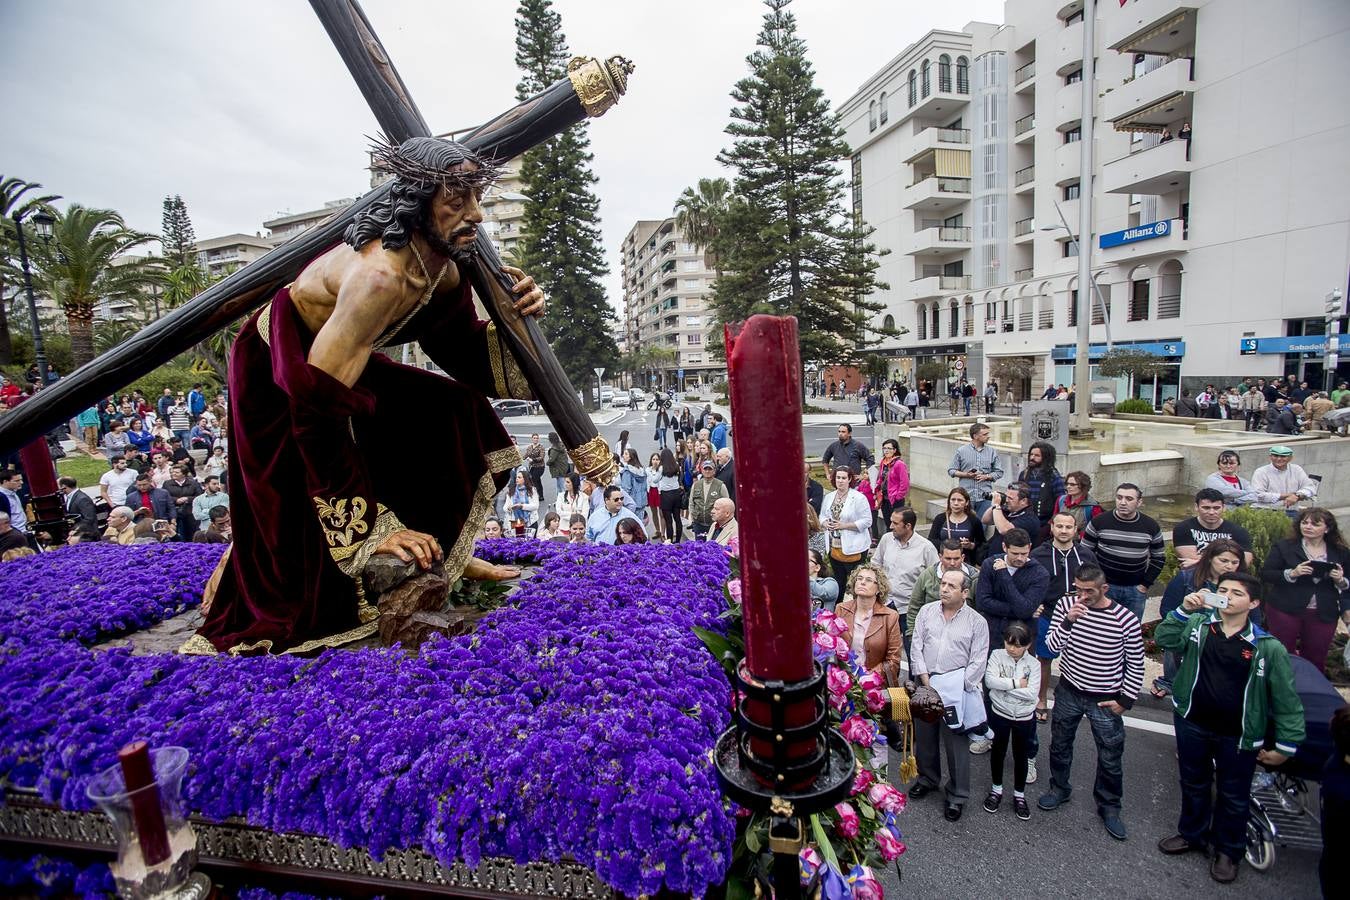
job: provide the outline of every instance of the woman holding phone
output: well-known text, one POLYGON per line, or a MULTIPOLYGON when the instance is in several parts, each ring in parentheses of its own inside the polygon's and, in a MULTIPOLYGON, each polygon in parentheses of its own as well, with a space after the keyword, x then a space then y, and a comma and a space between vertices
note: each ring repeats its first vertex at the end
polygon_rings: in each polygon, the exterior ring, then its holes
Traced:
MULTIPOLYGON (((1218 579, 1224 575, 1244 570, 1245 555, 1241 546, 1229 539, 1217 539, 1208 543, 1193 566, 1181 570, 1168 582, 1161 600, 1160 615, 1164 617, 1182 605, 1185 597, 1194 593, 1213 593, 1217 591, 1218 579)), ((1169 651, 1164 653, 1163 674, 1155 679, 1151 691, 1153 696, 1160 699, 1169 696, 1172 691, 1172 683, 1180 667, 1180 655, 1169 651)))
POLYGON ((1278 542, 1272 547, 1264 562, 1262 578, 1272 589, 1264 606, 1269 631, 1279 639, 1290 653, 1299 655, 1324 671, 1330 644, 1335 634, 1338 617, 1350 625, 1350 583, 1345 575, 1350 566, 1350 554, 1334 516, 1327 509, 1313 507, 1301 511, 1294 523, 1295 537, 1278 542))

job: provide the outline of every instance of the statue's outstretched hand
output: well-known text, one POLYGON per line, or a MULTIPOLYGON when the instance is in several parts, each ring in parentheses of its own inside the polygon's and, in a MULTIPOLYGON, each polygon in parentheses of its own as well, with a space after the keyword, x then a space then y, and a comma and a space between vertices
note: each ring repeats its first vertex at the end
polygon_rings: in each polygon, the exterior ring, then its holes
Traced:
POLYGON ((433 536, 408 529, 403 529, 392 534, 381 543, 374 552, 378 554, 393 554, 405 562, 415 561, 422 570, 429 569, 433 563, 443 559, 443 553, 438 541, 433 536))
POLYGON ((542 315, 545 308, 545 300, 544 293, 531 276, 527 276, 523 271, 515 267, 504 265, 503 271, 517 280, 511 291, 519 296, 514 304, 515 308, 521 315, 542 315))

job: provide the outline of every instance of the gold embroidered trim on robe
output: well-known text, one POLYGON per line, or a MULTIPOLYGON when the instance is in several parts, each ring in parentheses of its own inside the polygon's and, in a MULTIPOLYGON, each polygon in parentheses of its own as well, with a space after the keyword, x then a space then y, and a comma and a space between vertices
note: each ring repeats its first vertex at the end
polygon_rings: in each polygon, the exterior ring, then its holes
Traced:
POLYGON ((486 327, 485 335, 496 397, 528 400, 535 399, 527 379, 512 354, 502 346, 495 323, 489 322, 486 327))

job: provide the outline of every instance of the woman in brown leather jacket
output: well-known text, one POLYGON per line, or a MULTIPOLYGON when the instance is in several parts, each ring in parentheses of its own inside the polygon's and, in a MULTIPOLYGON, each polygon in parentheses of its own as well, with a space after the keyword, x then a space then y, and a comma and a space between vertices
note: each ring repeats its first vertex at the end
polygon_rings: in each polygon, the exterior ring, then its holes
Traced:
POLYGON ((885 598, 889 596, 889 584, 887 576, 879 567, 866 562, 853 570, 848 582, 848 599, 836 606, 835 613, 850 626, 844 636, 850 643, 866 671, 880 671, 891 685, 899 683, 898 667, 902 657, 902 643, 899 613, 885 605, 885 598))

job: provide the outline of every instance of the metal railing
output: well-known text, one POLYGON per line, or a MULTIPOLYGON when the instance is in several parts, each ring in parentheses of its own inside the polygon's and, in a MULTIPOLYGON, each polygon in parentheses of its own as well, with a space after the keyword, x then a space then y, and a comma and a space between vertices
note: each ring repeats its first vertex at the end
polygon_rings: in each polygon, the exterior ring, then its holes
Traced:
POLYGON ((1015 73, 1015 85, 1021 85, 1035 76, 1035 60, 1026 64, 1018 68, 1015 73))
POLYGON ((1032 279, 1033 275, 1033 268, 1018 269, 1014 273, 1014 282, 1026 281, 1032 279))
POLYGON ((1015 172, 1015 186, 1020 186, 1032 182, 1035 177, 1035 166, 1031 165, 1015 172))
POLYGON ((1172 295, 1162 295, 1158 297, 1157 312, 1157 319, 1163 319, 1180 318, 1181 298, 1180 293, 1172 295))
POLYGON ((969 129, 940 128, 934 128, 938 143, 949 143, 966 144, 970 143, 971 133, 969 129))
POLYGON ((937 229, 938 233, 937 237, 940 242, 969 242, 971 238, 971 227, 942 226, 937 229))
POLYGON ((971 276, 967 275, 943 275, 939 277, 939 289, 944 290, 969 290, 971 285, 971 276))
POLYGON ((938 277, 942 275, 943 267, 940 265, 922 265, 916 274, 915 281, 933 277, 938 277))
POLYGON ((1032 233, 1034 226, 1033 218, 1029 217, 1015 222, 1015 236, 1023 236, 1032 233))
POLYGON ((1035 124, 1034 112, 1015 121, 1015 136, 1019 136, 1033 129, 1035 124))
POLYGON ((932 179, 936 179, 936 190, 940 193, 970 193, 971 182, 969 178, 942 177, 931 174, 927 174, 921 177, 909 186, 916 187, 932 179))

